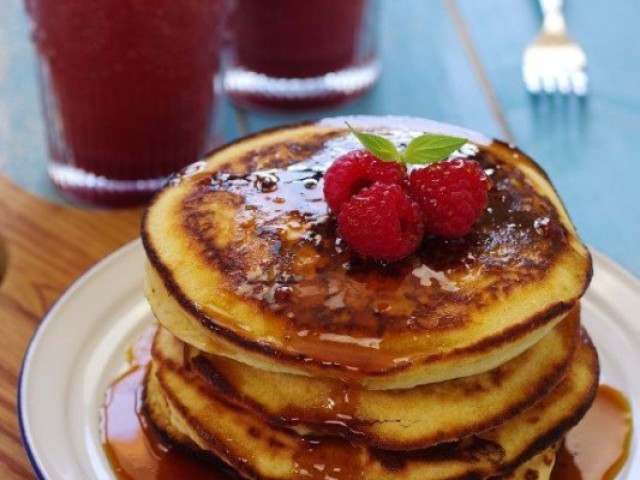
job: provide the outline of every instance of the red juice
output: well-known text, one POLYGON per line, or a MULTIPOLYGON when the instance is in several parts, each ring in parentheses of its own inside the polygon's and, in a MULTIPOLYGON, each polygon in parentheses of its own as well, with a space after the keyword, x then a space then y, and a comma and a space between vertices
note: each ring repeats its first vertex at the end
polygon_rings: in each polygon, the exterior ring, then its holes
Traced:
POLYGON ((40 57, 40 69, 50 154, 50 174, 53 180, 67 195, 78 200, 103 206, 122 206, 145 202, 163 183, 167 176, 199 158, 213 145, 214 79, 218 71, 224 0, 25 0, 34 25, 33 37, 40 57))
POLYGON ((375 0, 237 0, 231 18, 231 24, 234 38, 229 72, 226 76, 225 87, 233 99, 239 103, 288 108, 327 105, 347 100, 366 91, 377 79, 378 67, 375 55, 375 0), (344 79, 335 86, 329 83, 342 75, 344 79))

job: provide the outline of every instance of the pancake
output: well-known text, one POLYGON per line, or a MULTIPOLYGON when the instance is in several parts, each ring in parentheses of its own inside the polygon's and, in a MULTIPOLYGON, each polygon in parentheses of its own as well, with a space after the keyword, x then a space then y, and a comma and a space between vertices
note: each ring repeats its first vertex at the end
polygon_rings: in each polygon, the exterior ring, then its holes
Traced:
POLYGON ((292 479, 332 477, 338 479, 432 480, 479 479, 508 474, 533 457, 556 444, 563 436, 585 413, 594 399, 598 382, 598 361, 596 351, 584 331, 577 350, 567 374, 555 388, 530 408, 493 429, 455 442, 442 444, 428 449, 398 452, 372 448, 354 440, 346 440, 335 437, 303 437, 289 429, 272 426, 261 417, 219 395, 218 391, 191 370, 184 367, 184 351, 180 348, 157 352, 161 344, 154 345, 154 357, 145 390, 145 403, 148 414, 156 425, 179 443, 184 441, 220 458, 247 479, 292 479))
POLYGON ((535 456, 520 466, 514 471, 509 474, 491 479, 492 480, 549 480, 556 460, 556 447, 554 446, 535 456))
POLYGON ((355 126, 384 134, 400 145, 424 131, 463 135, 470 139, 462 152, 479 160, 492 182, 487 210, 468 236, 453 241, 427 237, 416 254, 388 266, 363 261, 336 237, 334 216, 328 211, 322 192, 324 168, 340 154, 361 147, 340 120, 288 127, 264 132, 224 147, 184 171, 154 199, 143 219, 142 237, 147 256, 145 292, 156 318, 168 331, 196 348, 264 370, 340 379, 372 389, 396 389, 483 373, 505 363, 536 343, 569 313, 586 289, 591 276, 591 262, 546 174, 526 155, 514 147, 468 132, 417 119, 355 117, 350 120, 355 126))
POLYGON ((230 403, 240 404, 273 425, 292 427, 300 434, 335 435, 351 438, 355 436, 360 441, 379 448, 395 450, 417 449, 451 441, 490 429, 519 413, 551 390, 564 375, 572 359, 580 333, 579 314, 576 310, 532 348, 492 371, 465 378, 400 390, 369 390, 335 380, 262 371, 222 357, 201 353, 184 344, 166 330, 161 328, 156 339, 155 360, 163 363, 163 351, 185 350, 186 367, 196 373, 230 403))

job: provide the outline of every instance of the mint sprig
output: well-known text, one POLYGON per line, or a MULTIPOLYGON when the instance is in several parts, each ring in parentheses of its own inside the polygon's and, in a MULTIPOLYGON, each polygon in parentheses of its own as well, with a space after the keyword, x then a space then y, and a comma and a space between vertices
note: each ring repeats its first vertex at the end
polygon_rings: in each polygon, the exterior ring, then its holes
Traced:
POLYGON ((434 163, 445 159, 469 141, 465 138, 443 135, 426 133, 414 138, 407 146, 404 152, 398 150, 392 142, 385 138, 375 134, 360 132, 347 123, 347 126, 352 134, 361 142, 363 146, 379 159, 386 162, 394 161, 400 163, 423 165, 434 163))
POLYGON ((352 134, 361 142, 363 146, 381 160, 388 162, 394 161, 398 162, 402 162, 403 155, 392 142, 385 138, 374 134, 365 133, 355 130, 352 126, 347 123, 347 126, 352 134))

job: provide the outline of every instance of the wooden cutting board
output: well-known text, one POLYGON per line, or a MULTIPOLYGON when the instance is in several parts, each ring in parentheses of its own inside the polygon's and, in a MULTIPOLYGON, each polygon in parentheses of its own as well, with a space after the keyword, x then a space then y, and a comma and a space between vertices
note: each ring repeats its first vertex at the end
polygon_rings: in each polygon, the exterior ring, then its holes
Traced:
POLYGON ((0 176, 0 393, 0 478, 6 480, 35 478, 21 441, 16 411, 17 384, 23 356, 32 335, 46 312, 64 290, 95 262, 137 236, 142 209, 111 211, 86 210, 47 203, 27 193, 4 177, 0 176))

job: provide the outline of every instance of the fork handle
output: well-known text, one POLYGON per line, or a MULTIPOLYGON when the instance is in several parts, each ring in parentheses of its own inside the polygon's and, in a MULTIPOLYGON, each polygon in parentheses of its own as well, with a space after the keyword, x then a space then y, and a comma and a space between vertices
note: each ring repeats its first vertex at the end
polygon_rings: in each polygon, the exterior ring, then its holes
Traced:
POLYGON ((540 6, 544 15, 553 14, 562 14, 563 4, 563 0, 539 0, 540 6))
POLYGON ((563 34, 566 30, 566 26, 563 11, 563 0, 539 0, 540 6, 542 10, 544 19, 543 21, 545 30, 550 33, 563 34))

